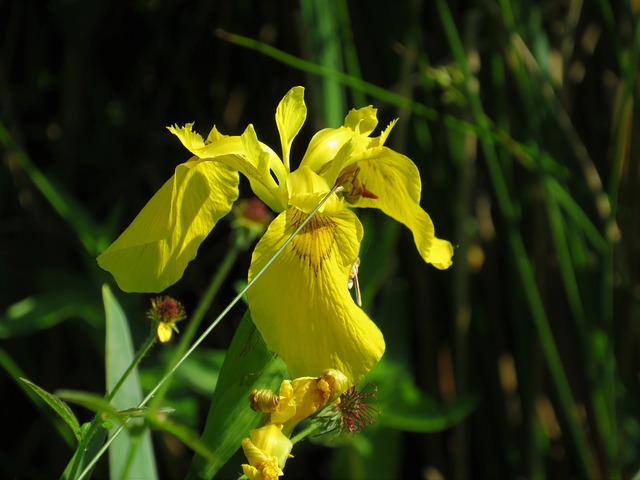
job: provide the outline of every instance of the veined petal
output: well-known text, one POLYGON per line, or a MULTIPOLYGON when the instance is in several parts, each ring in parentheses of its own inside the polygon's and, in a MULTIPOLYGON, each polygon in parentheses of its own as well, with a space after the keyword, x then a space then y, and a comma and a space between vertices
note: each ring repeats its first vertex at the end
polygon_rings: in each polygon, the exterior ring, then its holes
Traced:
POLYGON ((420 254, 425 261, 440 269, 446 269, 452 264, 453 248, 449 242, 435 237, 433 224, 428 214, 420 207, 421 183, 419 172, 415 164, 408 158, 386 147, 376 147, 367 150, 364 154, 351 158, 348 163, 360 168, 357 179, 368 191, 374 194, 378 198, 369 198, 361 197, 352 204, 357 207, 367 207, 378 208, 396 220, 402 223, 412 231, 415 243, 420 254))
MULTIPOLYGON (((356 306, 347 287, 350 270, 357 257, 363 230, 356 216, 346 208, 333 215, 316 214, 286 249, 266 270, 247 293, 249 306, 253 320, 270 349, 282 356, 293 376, 319 376, 325 369, 334 368, 345 374, 351 384, 355 384, 373 368, 384 352, 384 340, 380 331, 364 312, 356 306)), ((304 213, 291 207, 274 220, 254 251, 249 274, 250 279, 254 278, 306 217, 304 213)))
POLYGON ((175 173, 151 199, 120 237, 98 257, 98 264, 104 269, 112 273, 120 288, 128 292, 160 292, 180 279, 187 265, 196 255, 198 247, 220 218, 229 212, 238 195, 238 173, 222 163, 198 160, 191 160, 176 167, 175 173))
POLYGON ((300 86, 292 88, 285 96, 279 104, 276 111, 276 122, 281 141, 283 160, 284 165, 287 171, 290 171, 290 151, 293 140, 300 130, 306 119, 307 110, 304 101, 304 88, 300 86))

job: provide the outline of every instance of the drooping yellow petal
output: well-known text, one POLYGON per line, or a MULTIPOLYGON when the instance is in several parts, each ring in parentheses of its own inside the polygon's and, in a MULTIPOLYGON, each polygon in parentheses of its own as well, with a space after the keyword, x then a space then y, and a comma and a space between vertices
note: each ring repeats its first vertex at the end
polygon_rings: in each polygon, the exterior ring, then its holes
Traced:
POLYGON ((292 88, 285 96, 279 104, 276 110, 276 122, 281 141, 283 160, 284 165, 287 171, 290 171, 290 151, 293 140, 300 130, 306 119, 307 110, 304 101, 304 87, 297 86, 292 88))
POLYGON ((98 257, 98 264, 104 269, 112 273, 120 288, 128 292, 160 292, 180 279, 187 265, 196 255, 198 247, 220 218, 229 212, 238 195, 238 173, 222 163, 198 160, 191 160, 176 167, 175 173, 151 199, 120 237, 98 257))
MULTIPOLYGON (((286 249, 260 277, 247 293, 248 301, 253 320, 270 349, 282 356, 293 376, 319 376, 325 369, 334 368, 344 373, 351 384, 355 384, 374 367, 384 352, 384 340, 378 328, 354 302, 348 289, 348 275, 357 257, 363 232, 361 224, 351 211, 344 209, 332 215, 316 214, 286 249)), ((257 274, 306 217, 304 213, 291 207, 275 219, 255 249, 249 273, 250 280, 257 274)))
POLYGON ((421 183, 419 172, 415 164, 408 158, 386 147, 376 147, 367 150, 364 154, 349 159, 348 166, 360 168, 356 179, 365 186, 367 191, 374 194, 377 198, 361 197, 352 204, 357 207, 367 207, 378 208, 396 220, 402 223, 412 231, 415 243, 420 254, 425 261, 440 269, 446 269, 452 264, 453 248, 449 242, 435 237, 433 222, 427 213, 420 207, 421 183))

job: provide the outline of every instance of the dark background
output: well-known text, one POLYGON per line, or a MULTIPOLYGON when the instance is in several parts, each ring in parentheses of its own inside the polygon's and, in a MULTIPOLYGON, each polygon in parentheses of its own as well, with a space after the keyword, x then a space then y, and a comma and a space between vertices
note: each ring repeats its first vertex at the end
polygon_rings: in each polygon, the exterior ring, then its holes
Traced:
MULTIPOLYGON (((279 151, 274 116, 276 104, 293 85, 305 85, 309 117, 293 148, 299 159, 314 132, 326 126, 337 127, 350 107, 378 106, 379 128, 400 117, 387 144, 412 158, 422 172, 422 204, 434 220, 437 235, 456 245, 453 268, 441 273, 420 261, 409 232, 373 211, 361 214, 367 233, 363 244, 361 278, 366 309, 388 338, 388 361, 396 361, 430 402, 423 415, 445 418, 446 406, 457 399, 478 398, 477 406, 457 424, 402 433, 385 422, 384 410, 367 448, 357 445, 347 452, 369 467, 384 457, 387 469, 367 471, 367 478, 448 478, 628 478, 639 468, 638 343, 640 312, 638 121, 635 94, 638 90, 638 15, 628 2, 516 1, 441 2, 287 1, 53 1, 0 3, 0 154, 0 398, 3 432, 0 450, 0 473, 11 478, 48 478, 59 475, 73 454, 73 445, 65 441, 55 415, 26 396, 17 379, 21 374, 51 392, 59 387, 104 392, 103 316, 100 284, 114 281, 95 264, 95 258, 125 227, 188 154, 164 126, 192 122, 203 136, 215 122, 221 133, 238 135, 252 122, 261 140, 279 151), (352 75, 353 83, 328 80, 222 38, 218 29, 255 39, 295 56, 352 75), (369 90, 362 80, 400 96, 404 104, 369 90), (337 119, 330 106, 338 103, 341 112, 337 119), (474 78, 465 83, 465 66, 474 78), (461 38, 464 50, 451 48, 461 38)), ((229 224, 223 220, 201 247, 197 259, 170 292, 192 310, 228 247, 229 224)), ((286 477, 359 478, 343 449, 316 448, 306 442, 286 468, 286 477)), ((162 477, 183 477, 193 453, 157 434, 157 460, 162 477)), ((130 316, 134 337, 142 340, 149 327, 144 315, 148 297, 117 293, 130 316)), ((235 293, 234 282, 247 277, 249 251, 237 263, 211 309, 216 315, 235 293)), ((202 426, 210 397, 187 389, 175 393, 194 399, 184 415, 197 431, 202 426)), ((238 307, 208 340, 207 349, 226 349, 242 311, 238 307)), ((91 414, 78 408, 80 420, 88 421, 91 414)))

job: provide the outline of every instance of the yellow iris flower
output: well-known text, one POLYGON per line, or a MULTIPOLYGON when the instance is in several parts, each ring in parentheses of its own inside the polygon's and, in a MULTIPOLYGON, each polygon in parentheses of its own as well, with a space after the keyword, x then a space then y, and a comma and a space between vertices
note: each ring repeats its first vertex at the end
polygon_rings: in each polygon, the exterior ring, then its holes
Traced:
POLYGON ((409 158, 383 145, 395 121, 377 137, 370 136, 377 125, 376 109, 370 106, 349 111, 342 127, 323 129, 313 136, 297 170, 290 171, 290 147, 306 118, 303 87, 293 87, 278 105, 275 118, 281 141, 282 158, 258 139, 251 124, 241 136, 224 136, 213 127, 206 140, 192 130, 192 125, 168 127, 194 156, 177 167, 173 176, 154 196, 120 237, 98 257, 99 265, 113 274, 120 288, 126 291, 159 292, 179 280, 201 243, 219 219, 229 212, 238 195, 238 171, 247 177, 255 194, 278 214, 254 250, 248 278, 254 277, 308 215, 336 185, 342 186, 342 191, 332 196, 247 293, 252 318, 270 349, 282 356, 293 376, 314 376, 329 368, 341 370, 354 385, 380 360, 385 348, 381 332, 353 300, 348 290, 349 276, 357 259, 363 232, 362 225, 349 207, 377 208, 411 229, 418 250, 424 261, 442 269, 450 267, 453 250, 450 243, 435 237, 433 224, 428 214, 420 207, 421 183, 418 169, 409 158))

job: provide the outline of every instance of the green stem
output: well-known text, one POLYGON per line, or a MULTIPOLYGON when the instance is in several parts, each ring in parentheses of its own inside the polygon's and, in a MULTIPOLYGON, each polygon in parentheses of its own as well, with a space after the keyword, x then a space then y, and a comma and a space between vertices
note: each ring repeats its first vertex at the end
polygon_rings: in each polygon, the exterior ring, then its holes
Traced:
POLYGON ((294 445, 305 438, 312 433, 320 428, 321 424, 320 422, 311 422, 307 427, 291 438, 292 445, 294 445))

